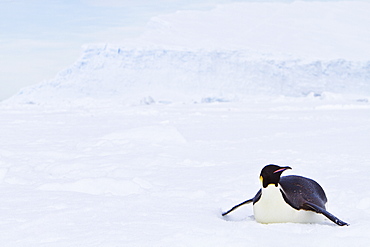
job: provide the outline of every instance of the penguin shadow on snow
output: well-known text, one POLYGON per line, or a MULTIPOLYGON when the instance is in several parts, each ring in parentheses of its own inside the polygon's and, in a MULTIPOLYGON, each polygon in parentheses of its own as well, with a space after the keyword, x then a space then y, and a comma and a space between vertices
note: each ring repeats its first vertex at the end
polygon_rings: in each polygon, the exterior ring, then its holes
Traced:
POLYGON ((260 173, 261 188, 254 197, 243 202, 222 213, 220 217, 227 221, 250 221, 254 220, 260 223, 268 224, 271 223, 315 223, 323 225, 332 225, 328 220, 340 226, 348 226, 349 224, 341 220, 327 211, 325 206, 327 199, 324 191, 320 185, 315 181, 311 179, 295 175, 281 176, 284 171, 292 168, 288 167, 282 167, 270 164, 264 167, 260 173), (238 214, 234 216, 228 215, 234 210, 246 204, 253 204, 253 216, 249 217, 243 217, 238 214))

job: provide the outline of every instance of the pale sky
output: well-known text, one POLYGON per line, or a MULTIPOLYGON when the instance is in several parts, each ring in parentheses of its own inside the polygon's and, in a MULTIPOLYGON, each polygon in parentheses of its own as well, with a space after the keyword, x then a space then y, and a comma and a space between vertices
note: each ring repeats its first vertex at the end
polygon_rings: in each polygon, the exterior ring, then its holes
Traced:
MULTIPOLYGON (((140 34, 145 28, 146 23, 154 16, 173 12, 177 10, 194 9, 208 9, 218 4, 234 2, 253 1, 252 0, 141 0, 15 0, 0 0, 0 101, 15 94, 24 87, 53 79, 58 72, 66 68, 75 62, 81 54, 82 45, 88 43, 109 43, 118 44, 125 39, 132 38, 140 34)), ((280 0, 288 2, 290 0, 280 0)))

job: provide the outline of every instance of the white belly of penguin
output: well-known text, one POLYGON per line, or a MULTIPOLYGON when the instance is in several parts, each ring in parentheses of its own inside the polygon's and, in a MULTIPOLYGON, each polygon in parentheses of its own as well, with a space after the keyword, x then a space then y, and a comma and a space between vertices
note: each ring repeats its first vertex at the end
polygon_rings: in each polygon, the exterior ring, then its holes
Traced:
POLYGON ((321 215, 311 211, 301 210, 297 210, 293 208, 287 203, 285 201, 282 195, 280 190, 280 186, 276 187, 274 185, 270 185, 266 188, 262 188, 262 194, 260 199, 254 204, 253 208, 254 212, 254 216, 257 222, 262 223, 282 223, 286 222, 301 223, 313 223, 322 222, 325 218, 321 215))

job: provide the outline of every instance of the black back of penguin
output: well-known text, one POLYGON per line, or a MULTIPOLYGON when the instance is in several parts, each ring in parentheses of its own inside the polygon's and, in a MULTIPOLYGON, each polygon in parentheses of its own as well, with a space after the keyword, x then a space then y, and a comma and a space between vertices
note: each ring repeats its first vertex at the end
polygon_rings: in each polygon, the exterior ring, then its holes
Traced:
POLYGON ((315 181, 311 179, 299 176, 293 175, 287 176, 281 176, 279 183, 283 191, 283 195, 284 199, 289 205, 298 210, 301 209, 310 209, 305 206, 305 202, 309 202, 318 206, 324 209, 326 204, 327 200, 325 193, 322 187, 315 181))

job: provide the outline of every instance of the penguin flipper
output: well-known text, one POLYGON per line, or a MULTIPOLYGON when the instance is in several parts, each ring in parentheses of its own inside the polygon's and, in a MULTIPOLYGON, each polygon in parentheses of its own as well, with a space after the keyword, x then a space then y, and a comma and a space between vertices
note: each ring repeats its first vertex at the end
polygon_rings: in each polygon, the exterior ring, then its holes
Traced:
POLYGON ((247 200, 235 206, 226 212, 222 213, 222 216, 224 216, 228 214, 233 211, 239 207, 243 205, 248 204, 253 202, 253 204, 257 202, 260 198, 262 193, 262 189, 260 189, 257 193, 254 198, 250 199, 247 200))
POLYGON ((317 213, 322 214, 328 218, 330 220, 336 224, 340 226, 349 226, 349 224, 339 219, 335 216, 330 213, 324 209, 316 205, 309 202, 307 202, 303 204, 302 209, 304 209, 316 212, 317 213))
POLYGON ((235 206, 226 212, 222 213, 222 216, 224 216, 228 214, 233 211, 239 207, 243 205, 248 204, 252 202, 253 202, 253 198, 251 199, 249 199, 235 206))

